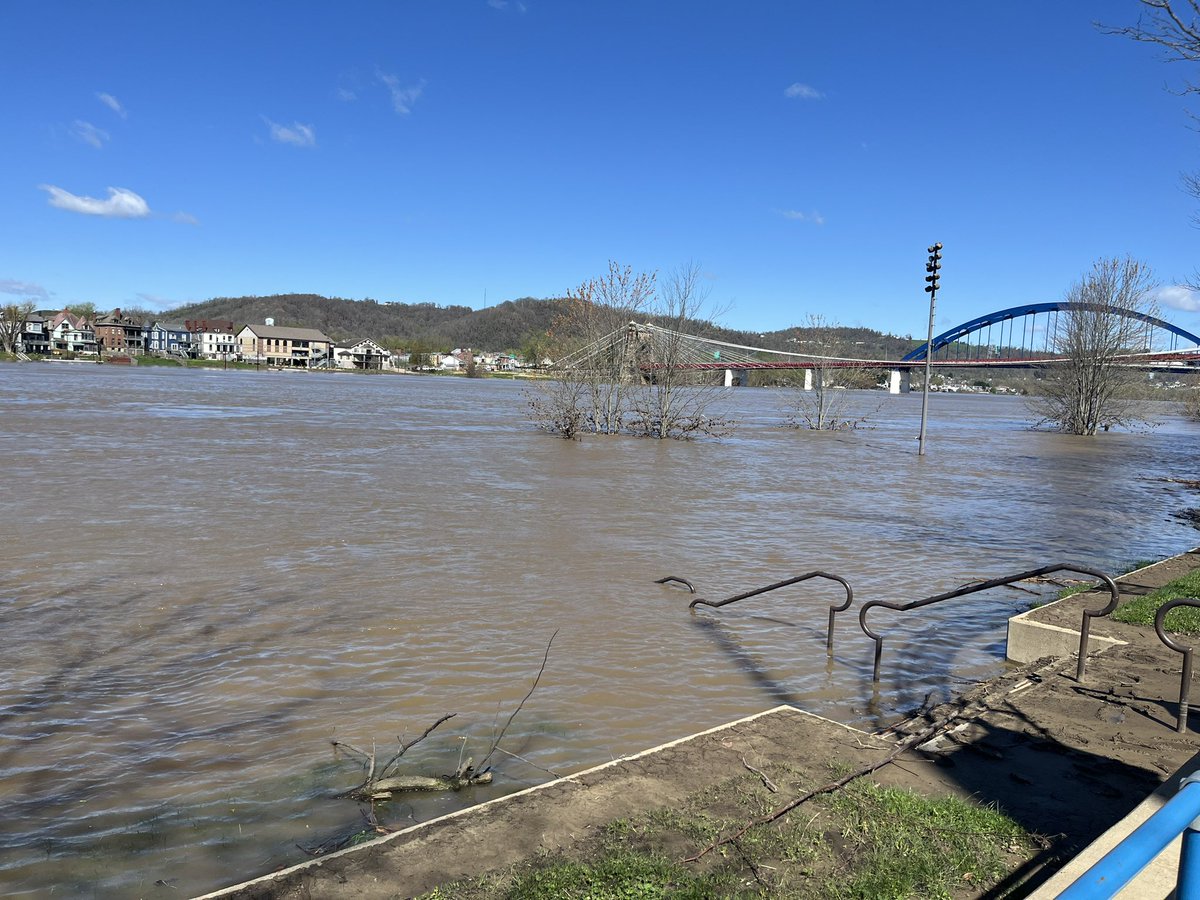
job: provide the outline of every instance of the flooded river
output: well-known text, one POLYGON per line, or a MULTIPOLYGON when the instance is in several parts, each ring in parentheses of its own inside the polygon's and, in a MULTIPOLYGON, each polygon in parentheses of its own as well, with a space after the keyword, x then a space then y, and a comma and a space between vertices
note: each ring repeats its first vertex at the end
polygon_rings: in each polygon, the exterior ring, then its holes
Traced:
POLYGON ((768 390, 736 389, 722 402, 741 425, 731 439, 686 443, 601 438, 568 443, 534 431, 523 419, 525 386, 509 381, 10 364, 0 366, 0 474, 5 485, 0 576, 0 893, 11 896, 183 897, 304 859, 302 852, 362 824, 356 804, 332 795, 355 784, 356 766, 333 755, 332 739, 389 753, 446 713, 458 714, 410 753, 419 771, 452 771, 462 751, 479 756, 527 691, 555 632, 543 679, 507 734, 492 787, 392 804, 392 824, 419 820, 498 795, 783 702, 865 727, 1002 668, 1005 618, 1030 604, 1030 594, 1003 589, 877 622, 888 637, 879 692, 870 685, 871 648, 851 614, 840 620, 833 659, 824 652, 825 609, 839 589, 816 581, 709 613, 689 613, 686 591, 653 583, 664 575, 684 576, 714 600, 818 567, 850 579, 857 598, 906 600, 1061 559, 1104 568, 1190 549, 1198 534, 1169 515, 1200 500, 1170 478, 1196 478, 1195 427, 1168 415, 1154 433, 1083 439, 1028 431, 1023 401, 1006 397, 934 395, 926 457, 915 455, 920 396, 864 395, 875 427, 847 435, 782 430, 778 398, 768 390))

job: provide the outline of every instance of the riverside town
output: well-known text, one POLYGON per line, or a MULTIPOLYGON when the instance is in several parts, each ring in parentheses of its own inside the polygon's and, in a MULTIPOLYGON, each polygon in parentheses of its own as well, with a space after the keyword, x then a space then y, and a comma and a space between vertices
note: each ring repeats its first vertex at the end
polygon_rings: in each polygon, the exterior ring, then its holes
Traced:
POLYGON ((0 2, 5 144, 0 183, 0 632, 0 897, 45 900, 1200 900, 1200 381, 1200 0, 888 4, 490 0, 329 2, 0 2))

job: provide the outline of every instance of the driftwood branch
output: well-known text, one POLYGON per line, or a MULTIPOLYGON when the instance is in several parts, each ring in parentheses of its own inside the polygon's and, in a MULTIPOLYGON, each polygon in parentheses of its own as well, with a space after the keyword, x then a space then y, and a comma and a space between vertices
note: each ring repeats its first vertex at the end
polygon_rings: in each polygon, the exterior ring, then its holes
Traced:
POLYGON ((555 778, 562 778, 562 774, 548 768, 543 767, 533 762, 525 757, 507 750, 497 745, 494 750, 507 756, 518 760, 555 778))
MULTIPOLYGON (((556 630, 547 643, 541 664, 530 688, 493 739, 490 749, 479 765, 475 765, 473 757, 466 756, 466 743, 462 746, 454 773, 445 775, 405 775, 398 772, 398 765, 408 751, 424 740, 441 725, 456 715, 452 713, 442 716, 411 742, 397 736, 400 749, 381 765, 377 765, 377 751, 374 745, 369 753, 355 746, 336 740, 332 742, 336 750, 343 750, 364 759, 367 771, 365 781, 340 796, 370 803, 390 799, 396 793, 414 791, 457 791, 467 786, 491 783, 493 777, 487 763, 497 751, 508 753, 500 748, 500 744, 515 718, 534 693, 547 666, 550 649, 557 632, 556 630)), ((374 823, 374 809, 371 817, 374 823)))
POLYGON ((386 776, 393 765, 399 761, 407 751, 430 735, 435 729, 448 720, 456 716, 456 713, 451 713, 443 716, 431 725, 418 737, 410 742, 406 743, 399 739, 400 745, 400 749, 380 770, 380 777, 386 776))
POLYGON ((746 769, 759 777, 763 784, 771 793, 778 793, 778 788, 763 771, 749 764, 743 755, 741 762, 746 769))
POLYGON ((535 691, 546 668, 551 647, 554 639, 558 634, 557 628, 552 634, 546 646, 542 663, 527 693, 510 715, 500 732, 493 740, 492 746, 480 763, 480 769, 484 770, 488 762, 494 754, 508 729, 517 715, 535 691))

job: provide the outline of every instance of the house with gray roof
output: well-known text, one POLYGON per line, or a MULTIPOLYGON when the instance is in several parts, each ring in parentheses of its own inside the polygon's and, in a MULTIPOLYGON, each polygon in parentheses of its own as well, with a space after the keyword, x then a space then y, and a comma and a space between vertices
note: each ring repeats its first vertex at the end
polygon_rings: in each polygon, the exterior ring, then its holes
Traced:
POLYGON ((155 322, 146 328, 145 345, 147 352, 186 356, 191 355, 192 345, 191 334, 183 323, 155 322))
POLYGON ((330 365, 334 341, 317 329, 283 327, 271 325, 247 325, 236 335, 243 359, 247 361, 264 363, 271 366, 297 368, 316 368, 330 365))

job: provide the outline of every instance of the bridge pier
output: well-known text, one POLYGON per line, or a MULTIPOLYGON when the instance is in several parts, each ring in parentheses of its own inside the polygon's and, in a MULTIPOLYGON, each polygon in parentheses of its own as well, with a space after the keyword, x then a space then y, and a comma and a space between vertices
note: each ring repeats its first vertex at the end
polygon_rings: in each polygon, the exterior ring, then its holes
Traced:
POLYGON ((814 390, 814 370, 810 369, 804 369, 804 379, 803 390, 807 392, 814 390))
POLYGON ((728 388, 736 386, 740 387, 744 387, 748 386, 748 370, 728 368, 724 370, 724 386, 728 388))
POLYGON ((907 369, 894 369, 889 371, 889 393, 894 394, 909 393, 911 390, 911 370, 907 369))

